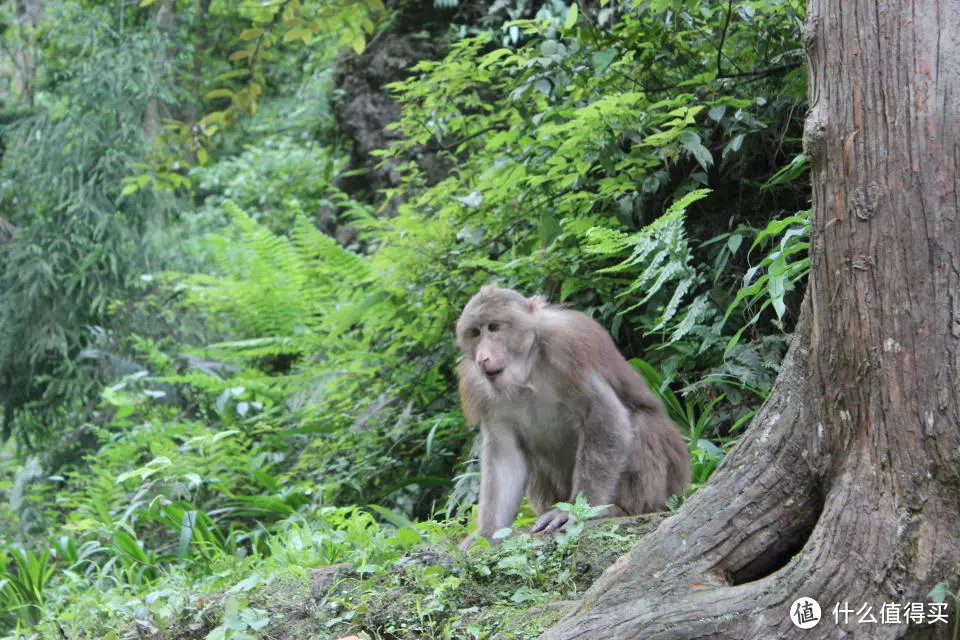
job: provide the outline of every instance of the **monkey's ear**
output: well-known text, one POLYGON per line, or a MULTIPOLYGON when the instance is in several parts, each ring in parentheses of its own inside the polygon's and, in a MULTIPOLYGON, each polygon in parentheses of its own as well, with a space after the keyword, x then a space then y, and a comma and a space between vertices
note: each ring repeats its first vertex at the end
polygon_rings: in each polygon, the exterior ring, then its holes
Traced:
POLYGON ((537 313, 548 303, 545 297, 541 295, 535 295, 527 300, 527 308, 530 313, 537 313))

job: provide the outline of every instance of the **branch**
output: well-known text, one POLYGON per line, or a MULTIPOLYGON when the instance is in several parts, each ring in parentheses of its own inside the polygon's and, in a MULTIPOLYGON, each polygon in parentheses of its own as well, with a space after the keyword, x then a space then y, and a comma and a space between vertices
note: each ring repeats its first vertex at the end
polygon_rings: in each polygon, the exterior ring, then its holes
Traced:
POLYGON ((433 137, 434 145, 428 145, 427 148, 442 151, 449 151, 468 141, 491 131, 502 130, 506 129, 506 123, 502 122, 482 128, 451 143, 445 144, 441 142, 435 137, 433 137))
POLYGON ((789 63, 751 71, 732 73, 724 73, 722 70, 722 52, 732 13, 732 0, 728 0, 726 13, 724 22, 720 36, 720 40, 717 51, 716 62, 716 75, 715 79, 729 79, 745 77, 762 76, 793 69, 801 66, 801 63, 789 63))
POLYGON ((247 66, 250 71, 252 78, 254 70, 254 67, 260 54, 264 38, 268 33, 272 29, 280 22, 287 7, 293 0, 284 0, 278 9, 271 18, 269 22, 262 28, 262 32, 257 38, 254 50, 249 57, 247 66))
POLYGON ((718 47, 716 60, 717 78, 721 78, 724 74, 722 73, 721 64, 722 51, 732 12, 732 0, 728 0, 727 9, 724 24, 721 33, 720 41, 718 47))
POLYGON ((733 79, 737 78, 770 75, 783 71, 788 71, 802 66, 801 62, 783 64, 756 70, 727 74, 719 74, 716 79, 733 79))
MULTIPOLYGON (((769 75, 798 68, 802 66, 801 62, 773 66, 760 69, 717 76, 714 80, 748 78, 752 81, 763 77, 769 75)), ((655 93, 667 91, 678 87, 686 81, 652 88, 643 88, 646 93, 655 93)))

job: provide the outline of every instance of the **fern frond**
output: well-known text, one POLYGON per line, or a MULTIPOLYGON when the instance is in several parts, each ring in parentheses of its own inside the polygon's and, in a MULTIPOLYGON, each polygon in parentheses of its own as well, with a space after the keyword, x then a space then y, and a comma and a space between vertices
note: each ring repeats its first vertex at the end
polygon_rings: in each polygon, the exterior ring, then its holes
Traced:
MULTIPOLYGON (((583 231, 584 248, 588 253, 606 258, 631 252, 617 264, 597 270, 596 273, 614 274, 620 273, 633 275, 631 282, 618 294, 617 298, 641 297, 626 308, 625 312, 648 304, 654 300, 669 295, 651 330, 660 331, 675 321, 685 298, 701 284, 702 277, 691 265, 692 255, 684 227, 686 208, 711 193, 709 189, 700 189, 686 194, 673 203, 662 216, 639 231, 629 234, 608 227, 594 226, 583 231)), ((672 333, 669 342, 674 342, 689 334, 698 320, 706 314, 709 304, 707 298, 702 295, 695 299, 693 305, 683 316, 683 320, 672 333)))
POLYGON ((317 230, 304 218, 297 219, 289 237, 275 233, 246 214, 234 202, 227 201, 222 205, 231 223, 220 235, 211 236, 208 243, 217 275, 194 275, 188 281, 190 302, 230 319, 231 325, 241 336, 268 340, 257 344, 239 342, 217 345, 218 350, 232 350, 247 357, 254 357, 282 353, 308 352, 316 345, 317 335, 345 327, 336 318, 357 303, 371 279, 371 268, 362 257, 339 246, 336 241, 317 230))

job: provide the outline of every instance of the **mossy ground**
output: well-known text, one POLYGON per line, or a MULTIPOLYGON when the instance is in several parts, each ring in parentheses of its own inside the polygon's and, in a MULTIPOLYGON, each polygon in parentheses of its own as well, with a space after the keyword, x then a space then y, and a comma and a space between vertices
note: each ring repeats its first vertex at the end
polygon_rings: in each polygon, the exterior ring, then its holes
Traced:
MULTIPOLYGON (((577 597, 611 564, 630 548, 635 539, 656 527, 664 515, 589 522, 575 537, 514 535, 493 549, 474 549, 464 554, 438 540, 425 541, 390 566, 374 568, 342 563, 310 569, 286 566, 205 597, 203 608, 188 608, 163 631, 157 630, 150 636, 180 640, 199 640, 209 638, 253 638, 299 640, 334 640, 352 635, 371 640, 428 639, 535 638, 567 612, 577 597)), ((135 634, 122 633, 117 637, 141 637, 142 629, 135 634)))

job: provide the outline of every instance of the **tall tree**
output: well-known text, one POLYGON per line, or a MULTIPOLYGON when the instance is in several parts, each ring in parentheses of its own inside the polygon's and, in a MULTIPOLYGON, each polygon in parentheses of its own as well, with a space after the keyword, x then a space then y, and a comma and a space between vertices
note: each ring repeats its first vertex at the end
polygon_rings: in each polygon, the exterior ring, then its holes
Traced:
POLYGON ((929 601, 928 592, 941 580, 957 585, 960 574, 960 143, 960 3, 956 0, 810 0, 805 34, 811 107, 803 136, 813 179, 812 267, 808 294, 793 343, 772 393, 741 442, 707 486, 603 575, 573 612, 544 636, 548 638, 660 638, 891 637, 946 637, 948 625, 858 622, 859 614, 833 616, 834 605, 869 606, 878 620, 882 605, 929 601), (818 599, 824 619, 810 631, 799 631, 788 618, 791 605, 800 595, 818 599))
MULTIPOLYGON (((161 96, 165 105, 179 102, 175 60, 165 55, 166 40, 155 36, 155 24, 129 20, 135 5, 63 2, 47 4, 38 31, 58 36, 43 39, 42 103, 4 129, 3 163, 0 167, 0 215, 17 228, 0 249, 0 440, 13 433, 20 444, 36 447, 57 430, 64 407, 97 397, 97 361, 78 357, 83 349, 106 335, 92 326, 110 330, 116 318, 108 307, 128 290, 136 275, 159 263, 153 240, 174 200, 148 190, 126 193, 126 180, 148 153, 143 131, 144 113, 151 98, 161 96), (51 411, 45 419, 34 419, 43 410, 51 411)), ((83 426, 84 418, 71 423, 83 426)))
POLYGON ((37 71, 37 48, 36 44, 38 29, 44 10, 44 0, 12 0, 5 9, 9 14, 10 24, 4 24, 0 18, 0 49, 12 62, 13 92, 18 104, 33 106, 37 71))

